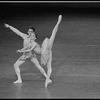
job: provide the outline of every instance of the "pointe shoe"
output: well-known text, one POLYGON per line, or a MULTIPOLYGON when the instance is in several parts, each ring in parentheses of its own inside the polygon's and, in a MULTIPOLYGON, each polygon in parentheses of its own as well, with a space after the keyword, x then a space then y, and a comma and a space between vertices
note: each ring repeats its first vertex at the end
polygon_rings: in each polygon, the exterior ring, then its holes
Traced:
POLYGON ((18 80, 14 82, 12 83, 22 83, 22 81, 20 80, 18 80))
POLYGON ((62 19, 62 15, 59 15, 59 19, 62 19))
POLYGON ((52 80, 50 79, 46 79, 45 86, 46 88, 48 84, 52 82, 52 80))
POLYGON ((59 24, 62 19, 62 15, 58 15, 60 16, 58 18, 59 24))

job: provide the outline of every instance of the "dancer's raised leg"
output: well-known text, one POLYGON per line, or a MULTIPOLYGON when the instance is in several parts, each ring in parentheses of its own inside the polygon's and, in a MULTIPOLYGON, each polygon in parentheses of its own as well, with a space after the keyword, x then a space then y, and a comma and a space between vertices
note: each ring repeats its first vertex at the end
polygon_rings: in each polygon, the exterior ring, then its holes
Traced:
POLYGON ((42 44, 41 57, 41 64, 42 64, 46 65, 48 58, 48 53, 52 48, 55 37, 60 23, 62 19, 62 15, 59 15, 57 24, 55 26, 52 32, 52 34, 50 38, 51 39, 45 38, 45 39, 42 44))
POLYGON ((59 15, 57 24, 55 26, 52 32, 52 34, 48 42, 49 42, 48 45, 49 43, 48 47, 47 51, 48 49, 48 55, 49 53, 48 57, 47 66, 47 78, 45 82, 45 87, 47 87, 48 83, 52 82, 50 79, 50 78, 52 71, 51 62, 52 64, 52 48, 55 37, 58 30, 59 25, 62 19, 62 15, 59 15))
POLYGON ((54 28, 52 32, 52 34, 49 40, 49 48, 52 49, 53 44, 56 34, 58 30, 59 25, 62 19, 62 15, 59 15, 57 23, 54 28))

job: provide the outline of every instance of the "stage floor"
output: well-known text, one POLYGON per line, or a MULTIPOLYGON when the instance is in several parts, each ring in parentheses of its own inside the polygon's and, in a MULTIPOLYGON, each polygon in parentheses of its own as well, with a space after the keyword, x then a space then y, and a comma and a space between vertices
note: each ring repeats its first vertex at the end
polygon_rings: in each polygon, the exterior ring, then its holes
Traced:
MULTIPOLYGON (((99 45, 95 46, 83 45, 74 45, 56 44, 55 42, 53 49, 53 59, 52 66, 53 70, 52 73, 51 78, 53 82, 49 84, 47 88, 45 88, 45 79, 40 72, 29 59, 24 64, 20 66, 23 83, 21 84, 15 84, 12 82, 16 81, 17 78, 15 73, 13 65, 18 58, 22 54, 18 54, 14 51, 16 51, 18 47, 17 43, 16 41, 15 45, 7 43, 2 45, 0 48, 1 48, 0 67, 0 98, 100 98, 100 62, 99 57, 100 59, 99 52, 99 45), (8 48, 6 45, 8 45, 9 44, 8 48), (9 51, 13 50, 12 51, 12 52, 9 51), (63 51, 67 50, 66 51, 66 52, 63 51)), ((46 72, 46 66, 42 67, 44 68, 46 72)))
POLYGON ((41 78, 37 77, 39 78, 33 80, 31 79, 23 79, 23 83, 19 84, 15 84, 12 82, 16 80, 15 79, 7 78, 1 78, 0 81, 0 98, 100 98, 100 77, 94 76, 81 76, 69 75, 67 76, 58 76, 52 77, 53 82, 49 84, 47 88, 44 87, 44 84, 45 80, 41 78))

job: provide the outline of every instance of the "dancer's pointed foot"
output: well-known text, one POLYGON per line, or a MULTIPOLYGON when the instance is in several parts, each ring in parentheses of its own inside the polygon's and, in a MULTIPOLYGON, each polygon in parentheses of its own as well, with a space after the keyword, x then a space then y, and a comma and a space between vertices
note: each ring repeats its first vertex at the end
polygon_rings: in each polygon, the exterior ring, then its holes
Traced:
POLYGON ((58 23, 60 23, 62 19, 62 15, 59 15, 58 19, 58 23))
POLYGON ((45 83, 45 87, 47 87, 48 84, 52 82, 52 80, 50 79, 46 79, 45 83))
POLYGON ((12 83, 22 83, 22 80, 18 80, 14 82, 12 83))

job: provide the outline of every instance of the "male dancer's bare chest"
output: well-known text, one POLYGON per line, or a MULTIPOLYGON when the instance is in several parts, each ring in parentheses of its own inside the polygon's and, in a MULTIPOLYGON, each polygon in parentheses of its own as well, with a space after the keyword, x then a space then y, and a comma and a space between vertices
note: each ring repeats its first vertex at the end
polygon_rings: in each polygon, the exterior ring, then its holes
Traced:
POLYGON ((24 39, 23 44, 24 47, 29 47, 31 44, 32 46, 31 39, 27 37, 28 38, 24 39))
MULTIPOLYGON (((31 49, 31 45, 32 47, 31 39, 27 37, 27 39, 26 37, 23 42, 23 46, 27 51, 30 47, 31 49)), ((25 52, 22 54, 29 56, 30 55, 31 57, 32 53, 30 50, 29 52, 25 52)))

